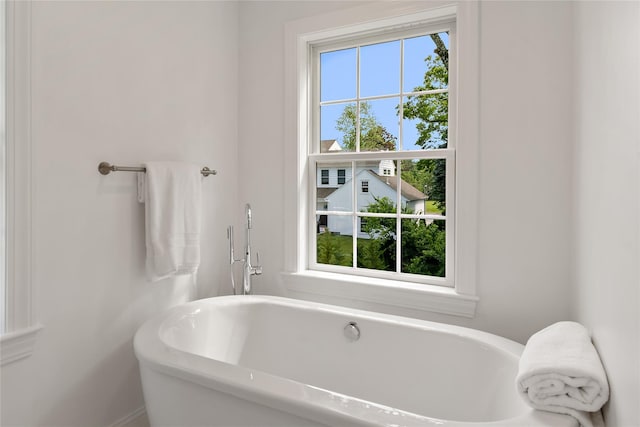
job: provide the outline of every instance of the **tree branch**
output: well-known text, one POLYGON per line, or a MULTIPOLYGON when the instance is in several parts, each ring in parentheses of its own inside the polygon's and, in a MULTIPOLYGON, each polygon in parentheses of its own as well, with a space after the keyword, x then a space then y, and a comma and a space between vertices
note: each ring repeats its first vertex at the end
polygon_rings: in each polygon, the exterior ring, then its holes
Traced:
POLYGON ((448 50, 437 32, 433 34, 429 34, 437 48, 434 51, 442 60, 448 71, 449 68, 448 55, 448 50))

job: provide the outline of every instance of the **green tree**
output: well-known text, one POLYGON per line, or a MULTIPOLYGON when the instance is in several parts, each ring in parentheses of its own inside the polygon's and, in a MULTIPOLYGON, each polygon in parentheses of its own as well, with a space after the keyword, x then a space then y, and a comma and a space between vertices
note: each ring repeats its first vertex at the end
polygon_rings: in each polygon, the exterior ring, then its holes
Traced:
MULTIPOLYGON (((360 151, 380 151, 387 150, 391 151, 395 150, 396 142, 396 138, 381 125, 373 114, 370 102, 360 102, 360 151)), ((356 104, 348 104, 336 122, 336 130, 340 131, 343 135, 342 145, 344 150, 351 151, 355 151, 356 147, 357 117, 357 111, 356 104)))
MULTIPOLYGON (((401 266, 401 272, 444 277, 445 271, 445 252, 446 236, 444 228, 444 221, 437 221, 427 224, 424 220, 402 219, 401 251, 402 255, 401 266)), ((395 271, 396 259, 396 219, 390 218, 367 217, 364 229, 370 237, 368 244, 362 246, 362 250, 358 252, 358 266, 363 267, 395 271)), ((396 207, 392 200, 386 197, 374 198, 374 202, 367 206, 366 212, 383 213, 396 213, 396 207)), ((401 209, 403 214, 413 214, 412 210, 405 206, 401 209)))
POLYGON ((440 277, 445 277, 445 272, 446 236, 443 226, 442 221, 437 221, 427 224, 423 220, 403 219, 402 226, 402 272, 440 277))
MULTIPOLYGON (((410 96, 403 105, 403 119, 418 119, 416 127, 419 134, 416 144, 425 149, 446 148, 448 141, 448 93, 439 93, 438 94, 410 96)), ((410 166, 406 161, 402 167, 406 167, 407 173, 401 176, 415 187, 428 194, 429 199, 435 201, 439 209, 444 213, 446 208, 445 203, 446 163, 445 159, 430 159, 417 161, 410 166)), ((448 88, 448 70, 449 60, 446 46, 438 34, 432 34, 431 37, 437 47, 434 51, 435 55, 428 55, 425 59, 427 69, 424 76, 422 85, 414 88, 414 91, 425 91, 448 88)))
MULTIPOLYGON (((370 268, 382 270, 395 271, 396 261, 396 219, 392 218, 366 217, 365 223, 362 228, 369 236, 368 242, 359 243, 358 262, 358 267, 370 268)), ((396 213, 396 208, 394 202, 388 197, 378 198, 374 196, 374 202, 368 205, 365 211, 371 213, 396 213)))
POLYGON ((328 229, 327 231, 317 236, 317 262, 323 264, 348 266, 352 266, 352 254, 345 252, 340 244, 340 236, 333 235, 328 229))
MULTIPOLYGON (((407 100, 403 105, 403 118, 408 119, 415 119, 420 120, 416 126, 419 134, 416 144, 424 148, 446 148, 448 139, 448 93, 438 93, 437 94, 409 96, 407 100)), ((423 80, 423 84, 413 89, 417 92, 444 89, 448 87, 448 53, 439 36, 435 34, 440 42, 436 46, 440 44, 444 51, 436 48, 437 56, 429 55, 425 58, 426 70, 423 80)))

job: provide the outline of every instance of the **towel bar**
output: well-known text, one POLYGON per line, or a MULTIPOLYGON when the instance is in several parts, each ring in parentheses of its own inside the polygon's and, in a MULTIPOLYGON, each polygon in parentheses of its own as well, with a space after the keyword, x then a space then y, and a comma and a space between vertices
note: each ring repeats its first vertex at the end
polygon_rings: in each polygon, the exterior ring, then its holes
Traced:
MULTIPOLYGON (((138 167, 118 166, 112 165, 107 162, 101 162, 98 166, 99 173, 103 175, 107 175, 112 172, 120 171, 131 172, 146 172, 146 167, 138 167)), ((203 176, 216 175, 218 171, 209 169, 208 167, 204 167, 201 171, 203 176)))

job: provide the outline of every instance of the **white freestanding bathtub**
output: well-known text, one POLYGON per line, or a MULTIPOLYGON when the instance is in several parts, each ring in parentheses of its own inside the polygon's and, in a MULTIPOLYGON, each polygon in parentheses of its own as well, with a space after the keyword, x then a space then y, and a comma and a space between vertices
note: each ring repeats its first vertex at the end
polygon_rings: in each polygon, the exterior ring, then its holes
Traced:
POLYGON ((135 351, 139 360, 147 412, 152 426, 433 426, 577 426, 575 419, 563 415, 534 411, 522 402, 515 389, 515 378, 522 345, 494 335, 460 327, 277 297, 261 296, 227 296, 194 301, 175 308, 143 325, 135 335, 135 351))

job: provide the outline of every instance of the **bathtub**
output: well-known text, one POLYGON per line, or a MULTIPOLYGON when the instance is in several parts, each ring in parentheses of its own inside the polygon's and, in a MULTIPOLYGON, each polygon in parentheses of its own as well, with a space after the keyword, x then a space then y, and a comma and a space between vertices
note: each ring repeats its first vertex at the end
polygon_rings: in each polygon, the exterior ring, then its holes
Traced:
POLYGON ((152 426, 471 426, 533 426, 576 427, 577 423, 572 417, 533 410, 522 402, 515 389, 515 377, 522 345, 494 335, 460 327, 309 302, 269 296, 228 296, 199 300, 173 308, 163 315, 146 322, 136 333, 134 347, 139 362, 146 408, 152 426))

